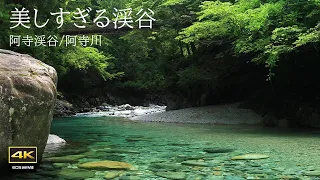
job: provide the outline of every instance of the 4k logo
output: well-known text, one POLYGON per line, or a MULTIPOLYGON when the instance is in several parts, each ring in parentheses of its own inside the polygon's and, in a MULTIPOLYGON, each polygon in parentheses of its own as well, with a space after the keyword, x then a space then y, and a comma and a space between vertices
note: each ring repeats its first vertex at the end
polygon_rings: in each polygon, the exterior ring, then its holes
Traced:
POLYGON ((9 158, 8 156, 9 163, 37 163, 37 147, 9 147, 9 158))

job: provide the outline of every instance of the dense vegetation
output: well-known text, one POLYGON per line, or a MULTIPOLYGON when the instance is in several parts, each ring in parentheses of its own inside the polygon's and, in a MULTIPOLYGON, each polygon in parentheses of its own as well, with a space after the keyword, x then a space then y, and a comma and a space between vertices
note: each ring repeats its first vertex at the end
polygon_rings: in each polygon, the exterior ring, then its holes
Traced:
MULTIPOLYGON (((320 34, 320 0, 215 0, 211 1, 195 0, 134 0, 130 1, 122 0, 113 1, 87 0, 44 0, 40 1, 22 0, 5 0, 0 2, 0 26, 1 41, 0 48, 9 49, 30 54, 55 67, 59 73, 60 83, 60 90, 66 92, 86 92, 93 88, 103 93, 110 91, 141 94, 169 93, 176 94, 187 99, 191 106, 214 103, 219 102, 219 96, 238 98, 251 93, 267 84, 271 84, 274 92, 277 85, 287 90, 319 87, 317 85, 309 87, 310 84, 318 84, 318 66, 320 34), (22 47, 9 47, 9 34, 60 34, 61 30, 57 29, 54 21, 49 22, 47 26, 41 29, 33 28, 27 30, 23 28, 10 30, 9 11, 15 7, 24 7, 31 10, 36 7, 42 15, 38 19, 39 23, 45 21, 50 12, 56 12, 60 7, 74 12, 76 8, 83 8, 90 7, 94 10, 101 9, 113 10, 113 8, 123 9, 130 7, 135 12, 149 8, 155 12, 156 26, 153 30, 143 30, 137 29, 129 32, 116 35, 103 35, 103 45, 92 47, 61 47, 57 48, 39 47, 28 48, 22 47), (300 70, 307 73, 300 74, 296 72, 300 70), (206 99, 211 102, 202 102, 201 99, 206 99)), ((73 20, 69 14, 65 21, 72 24, 73 20)), ((311 99, 318 95, 315 89, 311 99)), ((90 18, 95 17, 95 13, 91 13, 90 18)), ((113 12, 108 12, 110 18, 113 12)))

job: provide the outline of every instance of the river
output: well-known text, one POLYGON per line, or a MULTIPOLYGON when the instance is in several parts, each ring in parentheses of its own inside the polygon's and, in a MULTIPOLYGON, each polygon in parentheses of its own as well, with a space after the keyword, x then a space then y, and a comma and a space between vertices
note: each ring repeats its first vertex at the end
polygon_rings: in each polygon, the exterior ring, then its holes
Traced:
POLYGON ((134 122, 123 118, 111 117, 77 117, 73 118, 55 119, 52 125, 51 133, 59 136, 67 141, 66 146, 47 151, 43 158, 43 163, 37 173, 16 175, 16 179, 82 179, 95 180, 102 179, 107 172, 114 172, 108 175, 120 176, 115 179, 153 179, 157 180, 172 179, 204 180, 233 179, 313 179, 320 176, 320 155, 320 132, 315 130, 305 130, 266 128, 257 126, 239 125, 210 125, 134 122), (80 163, 108 160, 130 163, 135 169, 118 171, 92 170, 83 170, 77 168, 80 163), (266 155, 270 158, 255 160, 230 160, 233 156, 254 153, 266 155))

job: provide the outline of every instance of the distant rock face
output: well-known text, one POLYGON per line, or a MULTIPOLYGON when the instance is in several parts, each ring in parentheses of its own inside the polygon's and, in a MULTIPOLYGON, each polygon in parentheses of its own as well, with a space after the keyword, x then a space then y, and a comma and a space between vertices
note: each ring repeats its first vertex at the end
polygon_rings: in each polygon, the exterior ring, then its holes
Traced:
POLYGON ((38 146, 38 159, 40 160, 46 144, 50 128, 53 115, 53 109, 56 99, 57 92, 56 88, 57 80, 57 75, 55 69, 28 55, 19 54, 14 52, 0 49, 0 168, 7 164, 8 152, 8 146, 38 146))

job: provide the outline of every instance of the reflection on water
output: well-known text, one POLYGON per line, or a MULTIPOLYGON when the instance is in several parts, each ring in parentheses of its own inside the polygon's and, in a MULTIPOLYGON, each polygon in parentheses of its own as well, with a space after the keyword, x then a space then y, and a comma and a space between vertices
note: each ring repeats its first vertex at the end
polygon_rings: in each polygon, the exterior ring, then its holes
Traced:
MULTIPOLYGON (((288 179, 292 178, 301 179, 310 179, 320 177, 320 132, 311 130, 305 131, 273 129, 250 126, 223 126, 153 123, 140 123, 112 117, 101 117, 99 118, 74 118, 58 119, 53 121, 51 133, 56 134, 67 141, 67 145, 62 148, 49 149, 44 155, 44 162, 36 174, 23 175, 23 179, 28 177, 32 179, 100 179, 114 176, 115 179, 202 179, 288 179), (78 168, 79 164, 98 161, 109 160, 129 163, 134 166, 134 170, 123 170, 119 171, 113 170, 90 169, 90 170, 78 168), (253 153, 269 155, 268 159, 250 160, 231 160, 232 156, 253 153)), ((16 178, 21 178, 21 175, 16 178)))

